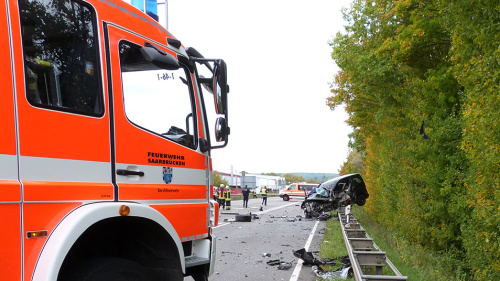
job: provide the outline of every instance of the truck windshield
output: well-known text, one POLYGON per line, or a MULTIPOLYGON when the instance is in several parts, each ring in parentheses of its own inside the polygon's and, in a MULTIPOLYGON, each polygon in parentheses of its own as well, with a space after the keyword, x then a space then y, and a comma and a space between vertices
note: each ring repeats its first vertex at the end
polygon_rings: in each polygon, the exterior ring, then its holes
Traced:
POLYGON ((147 130, 167 138, 175 142, 191 148, 196 148, 195 127, 195 118, 193 118, 193 103, 187 80, 187 71, 182 67, 177 70, 158 70, 153 66, 141 60, 140 47, 134 44, 125 42, 120 44, 120 59, 122 75, 123 90, 125 113, 130 122, 147 130))

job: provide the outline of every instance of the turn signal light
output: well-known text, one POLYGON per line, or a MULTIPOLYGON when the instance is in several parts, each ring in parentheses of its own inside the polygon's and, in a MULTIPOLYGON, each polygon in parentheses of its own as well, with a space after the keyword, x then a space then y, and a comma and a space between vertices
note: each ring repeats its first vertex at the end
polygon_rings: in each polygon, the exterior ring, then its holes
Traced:
POLYGON ((129 215, 130 213, 130 209, 129 207, 125 205, 121 205, 119 209, 119 211, 120 215, 125 216, 129 215))
POLYGON ((28 231, 27 234, 27 238, 29 239, 34 238, 38 238, 47 237, 47 231, 45 230, 41 230, 43 231, 28 231))

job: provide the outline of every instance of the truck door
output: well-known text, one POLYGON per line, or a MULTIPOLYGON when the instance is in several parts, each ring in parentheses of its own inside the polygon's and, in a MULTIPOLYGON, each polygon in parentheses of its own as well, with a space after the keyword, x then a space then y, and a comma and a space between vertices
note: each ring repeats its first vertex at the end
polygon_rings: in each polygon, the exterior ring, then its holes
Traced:
MULTIPOLYGON (((141 52, 142 47, 147 46, 154 52, 167 53, 177 59, 178 54, 162 45, 153 40, 130 33, 112 25, 108 25, 109 55, 111 70, 113 74, 112 88, 113 92, 115 169, 116 182, 118 187, 117 196, 119 200, 136 201, 148 204, 163 214, 175 228, 180 239, 184 241, 208 237, 208 200, 210 195, 208 181, 208 156, 200 152, 199 143, 200 104, 192 85, 192 75, 188 68, 180 63, 181 67, 174 70, 159 69, 145 60, 141 52)), ((163 33, 162 37, 165 42, 167 34, 163 33)))
POLYGON ((109 118, 101 69, 103 52, 99 45, 96 13, 91 5, 71 0, 43 1, 38 0, 9 0, 13 41, 11 46, 14 54, 15 80, 18 120, 19 175, 23 187, 22 224, 24 271, 24 280, 30 280, 39 254, 47 238, 60 220, 69 212, 85 202, 113 200, 113 188, 111 177, 109 118), (42 235, 30 236, 35 231, 41 231, 42 235))
POLYGON ((14 93, 12 77, 11 44, 8 27, 6 1, 0 2, 0 37, 3 43, 0 46, 0 56, 3 68, 0 77, 0 177, 0 214, 2 214, 2 219, 0 219, 0 228, 3 232, 0 236, 0 271, 3 280, 21 280, 21 222, 20 213, 21 191, 18 179, 18 170, 16 141, 14 99, 14 93))

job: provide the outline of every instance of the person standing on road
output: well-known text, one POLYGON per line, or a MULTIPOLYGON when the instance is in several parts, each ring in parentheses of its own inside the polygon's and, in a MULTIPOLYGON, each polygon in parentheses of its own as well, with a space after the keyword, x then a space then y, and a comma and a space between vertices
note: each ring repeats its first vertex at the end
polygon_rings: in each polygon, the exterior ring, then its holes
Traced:
POLYGON ((262 197, 263 201, 262 199, 262 204, 260 205, 267 205, 267 188, 265 185, 261 190, 262 197))
POLYGON ((231 188, 227 185, 226 184, 225 198, 226 202, 225 200, 225 209, 227 210, 231 210, 231 188))
POLYGON ((245 186, 242 190, 243 200, 243 206, 244 208, 248 208, 248 202, 249 198, 250 190, 247 186, 246 184, 245 186))
POLYGON ((219 208, 223 207, 221 208, 224 210, 225 208, 225 193, 226 195, 225 191, 224 184, 221 184, 219 190, 219 208))

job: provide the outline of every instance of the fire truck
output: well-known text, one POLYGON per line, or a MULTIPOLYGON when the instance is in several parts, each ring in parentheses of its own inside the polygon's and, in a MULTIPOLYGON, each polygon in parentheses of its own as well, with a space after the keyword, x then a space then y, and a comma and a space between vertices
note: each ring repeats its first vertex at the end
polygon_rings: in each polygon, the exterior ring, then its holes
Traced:
POLYGON ((211 152, 227 145, 229 135, 227 97, 228 90, 226 65, 223 60, 204 58, 195 48, 185 48, 181 42, 156 21, 157 17, 119 0, 8 0, 0 2, 0 54, 2 70, 0 81, 0 280, 72 280, 183 280, 186 275, 198 280, 207 280, 213 270, 217 242, 211 229, 218 224, 218 205, 211 199, 213 186, 211 152))

